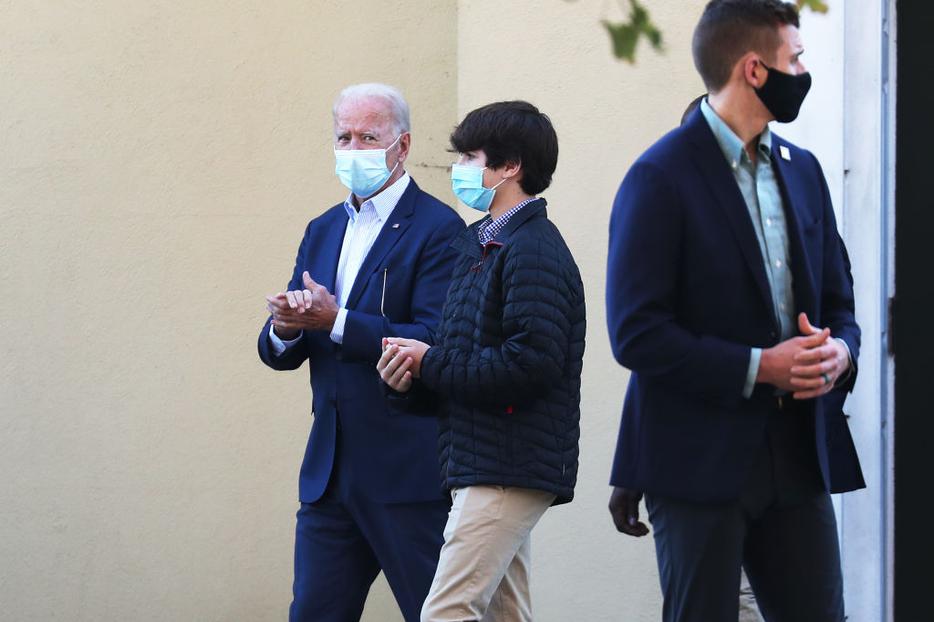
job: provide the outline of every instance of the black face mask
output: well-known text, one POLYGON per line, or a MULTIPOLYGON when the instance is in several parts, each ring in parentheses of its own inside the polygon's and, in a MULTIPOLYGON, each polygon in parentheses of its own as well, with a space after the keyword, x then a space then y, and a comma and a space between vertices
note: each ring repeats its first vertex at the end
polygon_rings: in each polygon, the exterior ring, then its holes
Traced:
POLYGON ((761 101, 778 122, 787 123, 795 120, 799 113, 800 108, 811 86, 812 81, 809 73, 793 75, 771 68, 759 61, 768 72, 768 78, 763 86, 754 90, 761 101))

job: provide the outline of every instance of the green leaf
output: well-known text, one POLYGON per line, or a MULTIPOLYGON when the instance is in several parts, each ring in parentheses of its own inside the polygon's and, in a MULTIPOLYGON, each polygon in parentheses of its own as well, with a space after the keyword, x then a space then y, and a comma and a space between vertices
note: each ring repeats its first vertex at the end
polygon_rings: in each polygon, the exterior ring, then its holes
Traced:
POLYGON ((605 20, 601 22, 608 32, 612 42, 614 55, 618 58, 626 60, 632 64, 635 60, 635 50, 638 39, 638 32, 633 25, 626 23, 613 23, 605 20))
MULTIPOLYGON (((655 50, 660 51, 664 49, 662 32, 652 22, 648 11, 639 0, 629 0, 630 9, 628 21, 622 22, 600 21, 611 38, 614 56, 634 65, 636 57, 636 49, 640 38, 644 36, 655 50)), ((796 0, 797 7, 801 10, 806 8, 818 13, 828 13, 829 7, 824 0, 796 0)))
POLYGON ((797 0, 796 4, 799 10, 803 8, 808 8, 813 11, 819 13, 827 13, 829 9, 829 6, 821 0, 797 0))
POLYGON ((631 9, 628 22, 611 22, 606 20, 600 21, 610 36, 613 47, 613 52, 616 57, 627 61, 631 64, 635 62, 635 51, 639 40, 642 36, 646 37, 653 48, 659 51, 663 50, 663 39, 661 31, 652 23, 648 11, 636 0, 630 0, 631 9))

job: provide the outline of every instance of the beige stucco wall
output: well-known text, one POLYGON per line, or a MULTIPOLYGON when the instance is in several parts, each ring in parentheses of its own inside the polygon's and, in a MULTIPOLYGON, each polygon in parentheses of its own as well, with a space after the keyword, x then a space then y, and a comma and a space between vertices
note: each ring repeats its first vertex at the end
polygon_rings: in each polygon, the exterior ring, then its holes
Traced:
MULTIPOLYGON (((277 374, 262 366, 255 353, 255 337, 265 317, 263 296, 285 286, 306 221, 344 196, 333 174, 329 107, 340 86, 382 78, 407 92, 414 112, 413 174, 436 194, 447 188, 445 140, 456 116, 455 3, 222 0, 54 2, 0 1, 0 321, 3 354, 0 366, 0 620, 136 621, 283 620, 289 600, 297 473, 310 421, 307 373, 277 374)), ((375 593, 372 610, 391 603, 383 588, 375 593)), ((393 620, 377 611, 368 620, 393 620)))
MULTIPOLYGON (((193 2, 55 2, 0 1, 0 429, 4 445, 0 455, 0 618, 14 620, 280 620, 289 600, 297 470, 307 433, 309 398, 305 373, 274 374, 255 358, 254 336, 264 317, 262 296, 285 284, 305 222, 344 195, 332 174, 329 119, 331 99, 346 83, 378 79, 400 86, 413 106, 414 144, 410 170, 427 189, 448 201, 446 135, 462 113, 491 100, 525 97, 553 116, 562 152, 553 188, 544 193, 584 272, 590 321, 584 383, 582 459, 577 502, 549 512, 535 533, 533 583, 537 620, 657 620, 659 600, 651 541, 619 537, 606 514, 607 481, 626 375, 611 359, 605 337, 602 296, 608 210, 619 179, 637 153, 678 120, 684 104, 701 90, 692 72, 687 43, 701 0, 652 2, 651 9, 669 44, 663 56, 642 47, 636 67, 614 61, 598 20, 618 17, 616 4, 593 0, 380 2, 213 0, 193 2)), ((382 581, 368 603, 367 621, 400 619, 382 581)))

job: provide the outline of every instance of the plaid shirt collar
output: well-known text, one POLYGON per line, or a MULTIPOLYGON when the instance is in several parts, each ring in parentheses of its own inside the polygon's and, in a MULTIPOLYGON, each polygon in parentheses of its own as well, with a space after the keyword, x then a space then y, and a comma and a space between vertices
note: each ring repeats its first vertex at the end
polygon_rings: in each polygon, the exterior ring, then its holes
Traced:
POLYGON ((477 231, 480 244, 485 245, 495 239, 498 234, 513 216, 528 204, 536 200, 538 197, 532 197, 521 202, 495 219, 491 219, 481 223, 478 227, 477 231))

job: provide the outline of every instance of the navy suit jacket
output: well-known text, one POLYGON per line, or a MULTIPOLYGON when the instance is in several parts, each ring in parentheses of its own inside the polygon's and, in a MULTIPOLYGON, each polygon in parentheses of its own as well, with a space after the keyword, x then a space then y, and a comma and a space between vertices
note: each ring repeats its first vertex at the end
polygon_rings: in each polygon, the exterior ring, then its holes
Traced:
MULTIPOLYGON (((724 501, 739 498, 757 451, 763 450, 767 415, 774 400, 774 387, 758 384, 751 398, 742 397, 752 347, 770 348, 780 339, 762 256, 744 199, 714 135, 698 109, 682 127, 667 134, 642 155, 628 172, 616 197, 611 215, 607 291, 607 319, 614 357, 632 372, 625 400, 611 484, 693 501, 724 501)), ((852 282, 843 244, 837 231, 829 193, 820 165, 813 155, 773 134, 772 156, 786 214, 796 312, 806 312, 813 325, 828 328, 848 345, 855 364, 859 352, 860 332, 855 320, 852 282)), ((856 370, 833 397, 803 402, 804 415, 813 420, 813 444, 827 490, 863 484, 843 414, 841 394, 852 389, 856 370)))
MULTIPOLYGON (((465 225, 454 210, 418 188, 413 179, 382 229, 356 276, 346 304, 348 312, 341 346, 331 341, 328 331, 305 331, 300 342, 277 358, 268 338, 269 319, 258 337, 260 359, 275 370, 296 370, 307 358, 309 365, 314 420, 299 477, 299 495, 302 502, 315 502, 324 492, 334 466, 338 432, 341 436, 341 477, 353 481, 356 488, 372 500, 387 502, 412 502, 440 499, 442 487, 437 468, 438 426, 436 418, 410 415, 387 404, 375 366, 381 352, 381 339, 385 336, 400 336, 429 342, 439 322, 451 275, 455 256, 449 243, 463 231, 465 225)), ((302 272, 307 270, 313 279, 333 293, 337 268, 348 217, 340 203, 309 223, 300 246, 289 290, 302 289, 302 272)))

